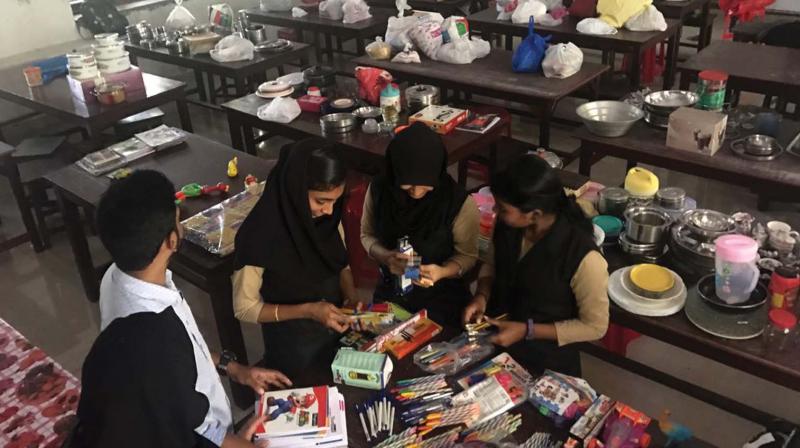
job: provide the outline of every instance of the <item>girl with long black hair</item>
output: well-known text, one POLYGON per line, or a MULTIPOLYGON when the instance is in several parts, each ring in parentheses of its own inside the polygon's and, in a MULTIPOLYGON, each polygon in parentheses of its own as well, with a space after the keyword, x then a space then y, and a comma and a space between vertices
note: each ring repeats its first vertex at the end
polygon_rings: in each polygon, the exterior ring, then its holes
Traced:
POLYGON ((510 348, 511 354, 535 372, 547 368, 574 375, 580 375, 579 353, 569 344, 600 339, 608 327, 607 264, 594 242, 591 224, 573 198, 567 196, 555 170, 536 155, 524 155, 510 163, 506 169, 493 177, 491 188, 496 201, 497 219, 493 241, 493 263, 484 264, 479 274, 478 287, 470 305, 465 308, 463 318, 466 323, 481 319, 488 307, 492 313, 510 312, 510 321, 488 320, 499 328, 493 342, 510 348))
POLYGON ((374 299, 378 301, 390 300, 398 302, 414 313, 424 307, 435 322, 458 325, 460 311, 469 300, 470 294, 466 284, 461 277, 475 265, 477 257, 478 213, 476 204, 446 171, 447 153, 440 136, 423 124, 415 123, 395 136, 387 148, 385 173, 374 178, 369 188, 364 206, 361 225, 361 241, 367 253, 381 265, 381 282, 376 289, 374 299), (398 239, 409 236, 410 244, 421 258, 420 279, 409 293, 398 292, 397 276, 403 274, 409 259, 398 251, 398 239))
POLYGON ((346 173, 346 166, 334 147, 324 139, 308 139, 282 148, 278 163, 268 177, 263 195, 237 233, 235 258, 236 270, 233 276, 234 311, 237 318, 243 321, 261 324, 265 346, 264 363, 291 376, 299 374, 314 362, 331 363, 339 334, 348 328, 348 319, 340 310, 342 304, 356 302, 357 296, 351 271, 348 266, 341 222, 346 173))

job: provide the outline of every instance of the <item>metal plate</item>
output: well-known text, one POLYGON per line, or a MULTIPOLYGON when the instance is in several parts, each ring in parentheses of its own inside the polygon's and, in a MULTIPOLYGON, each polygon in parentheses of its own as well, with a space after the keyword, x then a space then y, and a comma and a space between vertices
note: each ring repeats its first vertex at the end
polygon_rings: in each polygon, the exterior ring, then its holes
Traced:
POLYGON ((743 340, 755 338, 762 334, 767 323, 767 304, 752 310, 736 311, 721 310, 706 302, 700 296, 695 286, 689 290, 685 308, 685 313, 690 322, 703 331, 718 337, 735 340, 743 340))
POLYGON ((765 304, 768 297, 768 293, 766 287, 762 284, 758 282, 755 289, 751 294, 750 298, 745 302, 738 304, 729 304, 720 299, 716 294, 715 277, 715 273, 701 278, 697 285, 699 296, 707 302, 714 306, 724 308, 730 310, 751 310, 759 307, 765 304))
POLYGON ((745 147, 745 143, 743 139, 739 139, 731 142, 729 146, 731 151, 740 157, 750 160, 755 161, 770 161, 775 159, 784 153, 784 149, 779 146, 777 148, 778 150, 772 154, 765 156, 761 156, 753 155, 747 152, 745 147))

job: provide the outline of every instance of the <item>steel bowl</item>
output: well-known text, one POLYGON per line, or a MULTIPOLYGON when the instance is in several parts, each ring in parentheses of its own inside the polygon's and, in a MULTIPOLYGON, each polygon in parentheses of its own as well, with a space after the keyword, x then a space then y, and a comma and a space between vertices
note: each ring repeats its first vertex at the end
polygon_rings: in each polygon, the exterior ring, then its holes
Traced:
POLYGON ((334 113, 332 114, 325 115, 320 118, 320 123, 323 133, 331 133, 338 134, 350 132, 357 126, 357 118, 351 113, 334 113))
POLYGON ((657 208, 651 207, 633 207, 625 210, 625 232, 628 239, 634 242, 649 244, 663 244, 668 229, 672 223, 670 216, 665 212, 657 208))
POLYGON ((728 215, 717 211, 705 209, 696 209, 685 212, 681 219, 686 225, 691 233, 699 239, 706 241, 713 241, 718 237, 727 234, 733 233, 736 228, 735 221, 728 215))
POLYGON ((650 93, 644 97, 644 103, 645 109, 654 114, 667 116, 676 110, 681 107, 692 107, 698 102, 698 96, 695 92, 676 90, 665 90, 650 93))
POLYGON ((677 187, 666 187, 657 191, 656 196, 656 200, 661 207, 674 210, 682 209, 684 205, 686 196, 686 192, 684 189, 677 187))
POLYGON ((637 121, 641 119, 644 115, 642 110, 629 104, 619 101, 595 101, 583 104, 576 109, 576 113, 580 116, 589 131, 594 134, 605 137, 617 137, 625 135, 637 121))
POLYGON ((752 155, 761 156, 767 156, 779 151, 780 145, 777 139, 767 135, 759 134, 754 134, 744 138, 743 140, 745 152, 752 155))
POLYGON ((370 118, 374 119, 379 122, 382 121, 382 115, 381 111, 379 107, 369 106, 363 106, 365 107, 360 107, 354 110, 353 113, 359 120, 364 121, 370 118))

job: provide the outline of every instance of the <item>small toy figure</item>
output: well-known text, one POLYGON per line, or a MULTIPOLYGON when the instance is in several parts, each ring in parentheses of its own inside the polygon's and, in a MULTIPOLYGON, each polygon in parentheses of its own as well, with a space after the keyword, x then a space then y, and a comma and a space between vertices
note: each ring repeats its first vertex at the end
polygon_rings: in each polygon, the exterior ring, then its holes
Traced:
POLYGON ((664 409, 661 414, 658 420, 658 424, 660 429, 668 438, 666 445, 666 447, 674 446, 678 446, 692 437, 692 431, 687 427, 678 423, 674 423, 670 421, 671 413, 668 409, 664 409))
POLYGON ((244 186, 247 191, 252 194, 255 194, 257 190, 258 186, 258 179, 254 176, 251 174, 249 174, 245 177, 244 182, 244 186))
POLYGON ((617 403, 614 410, 606 421, 604 430, 602 434, 603 442, 593 438, 588 445, 589 448, 601 447, 610 448, 648 448, 651 441, 651 437, 646 431, 651 419, 646 415, 622 403, 617 403))
POLYGON ((181 188, 181 190, 175 193, 176 204, 180 204, 187 198, 197 197, 210 194, 214 192, 227 193, 229 190, 230 186, 221 182, 212 186, 206 185, 202 186, 197 183, 193 183, 185 185, 181 188))
POLYGON ((229 161, 227 167, 227 176, 230 178, 234 178, 239 175, 238 174, 238 157, 235 157, 229 161))

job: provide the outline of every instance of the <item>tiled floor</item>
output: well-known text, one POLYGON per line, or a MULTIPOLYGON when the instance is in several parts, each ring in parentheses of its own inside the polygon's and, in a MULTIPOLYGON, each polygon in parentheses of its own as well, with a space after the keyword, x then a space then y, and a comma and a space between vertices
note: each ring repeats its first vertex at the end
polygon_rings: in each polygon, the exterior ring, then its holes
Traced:
MULTIPOLYGON (((55 234, 52 250, 36 255, 27 244, 0 255, 0 315, 72 372, 79 376, 82 362, 98 332, 99 320, 97 307, 89 303, 83 295, 66 236, 63 232, 55 234)), ((583 357, 585 376, 598 390, 625 401, 653 415, 658 415, 663 408, 671 408, 677 420, 688 423, 700 437, 721 447, 738 447, 759 428, 755 425, 590 357, 583 357)), ((800 421, 800 394, 765 382, 759 379, 648 338, 640 338, 631 345, 628 355, 638 360, 754 406, 795 421, 800 421)), ((755 209, 755 197, 745 188, 715 182, 700 178, 655 169, 663 185, 681 186, 704 207, 729 212, 755 209)), ((212 349, 220 349, 208 298, 204 293, 178 279, 178 284, 183 290, 212 349)), ((222 142, 230 142, 223 113, 190 106, 194 125, 198 133, 222 142)), ((22 232, 17 210, 6 183, 0 180, 0 238, 7 238, 22 232)), ((623 179, 624 161, 609 159, 596 164, 593 173, 594 179, 609 184, 617 184, 623 179)), ((6 131, 11 140, 36 133, 51 126, 47 120, 35 120, 6 131)), ((263 349, 258 327, 245 324, 244 329, 250 359, 258 359, 263 349)), ((536 124, 524 119, 515 123, 515 136, 533 141, 537 132, 536 124)), ((789 204, 779 204, 772 216, 800 225, 800 215, 789 204)), ((561 149, 578 145, 568 132, 556 130, 553 143, 561 149)), ((148 70, 175 77, 189 77, 187 73, 163 66, 147 65, 148 70)), ((105 256, 97 240, 92 239, 92 250, 99 259, 105 256)), ((177 125, 175 112, 165 107, 170 124, 177 125)), ((261 155, 274 158, 275 143, 261 155)))

